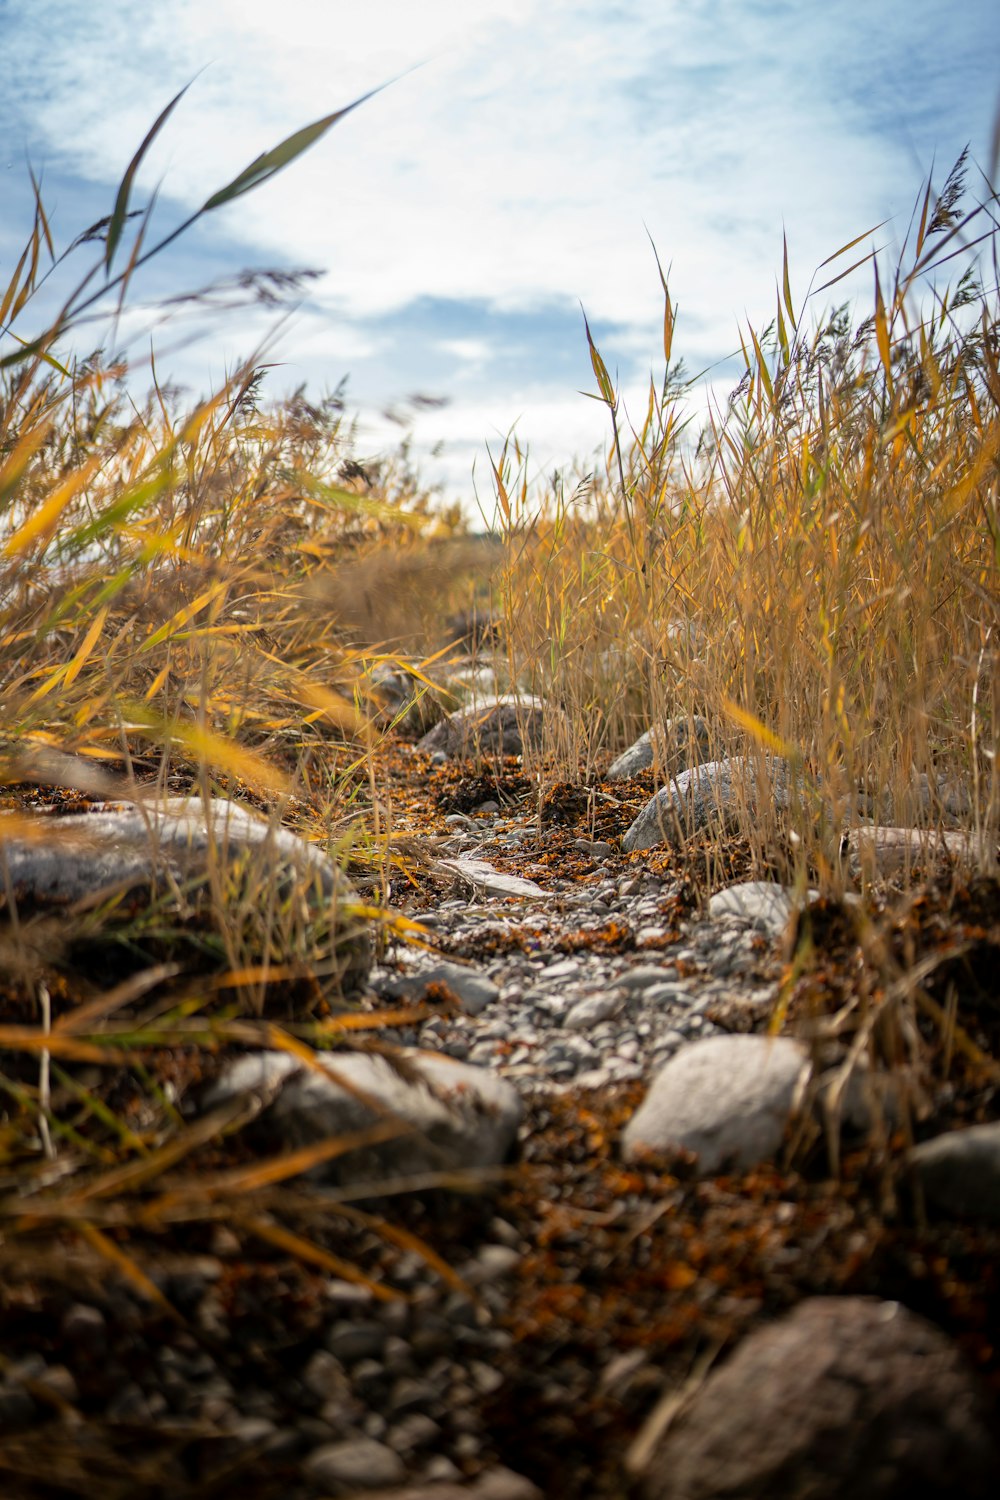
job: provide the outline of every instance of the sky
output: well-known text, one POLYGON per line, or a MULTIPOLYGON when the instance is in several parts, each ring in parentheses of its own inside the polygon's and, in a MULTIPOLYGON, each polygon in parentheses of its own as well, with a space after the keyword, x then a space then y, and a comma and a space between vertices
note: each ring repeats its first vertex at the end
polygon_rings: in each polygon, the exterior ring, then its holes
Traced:
POLYGON ((378 452, 399 438, 385 412, 409 417, 422 474, 468 506, 490 493, 488 457, 514 429, 536 477, 599 453, 610 431, 594 392, 583 313, 634 417, 641 419, 650 376, 661 376, 663 299, 651 239, 679 308, 674 348, 691 375, 708 370, 700 401, 738 383, 739 328, 771 321, 786 234, 794 298, 811 318, 851 293, 870 306, 871 269, 806 305, 806 292, 821 261, 849 240, 886 220, 872 240, 891 259, 928 171, 939 185, 963 146, 986 169, 1000 100, 1000 7, 995 0, 659 0, 448 0, 159 0, 154 8, 118 0, 0 0, 0 184, 0 288, 6 285, 32 223, 29 163, 41 180, 58 250, 111 209, 122 173, 156 116, 179 89, 191 85, 152 147, 135 184, 136 207, 157 192, 154 226, 164 234, 263 152, 302 126, 380 88, 277 178, 204 218, 149 267, 119 337, 130 337, 140 384, 152 338, 158 373, 198 398, 259 346, 272 363, 264 394, 305 386, 317 398, 346 376, 362 452, 378 452), (154 303, 250 268, 319 270, 284 316, 247 306, 210 319, 189 311, 164 320, 154 303))

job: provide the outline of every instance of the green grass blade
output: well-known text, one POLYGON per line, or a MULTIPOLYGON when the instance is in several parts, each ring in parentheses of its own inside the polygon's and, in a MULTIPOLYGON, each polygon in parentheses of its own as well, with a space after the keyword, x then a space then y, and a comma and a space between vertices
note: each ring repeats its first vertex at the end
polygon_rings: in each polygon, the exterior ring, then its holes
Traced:
POLYGON ((21 345, 21 350, 13 355, 0 360, 0 367, 36 356, 66 378, 71 380, 72 376, 70 370, 51 355, 43 351, 44 339, 37 340, 31 343, 23 339, 9 327, 6 331, 21 345))
MULTIPOLYGON (((847 242, 820 263, 818 270, 832 263, 871 235, 875 233, 889 221, 884 220, 847 242)), ((863 264, 863 260, 855 263, 857 265, 863 264)))
POLYGON ((317 141, 337 122, 381 90, 383 85, 364 94, 347 106, 295 132, 273 149, 260 155, 225 187, 208 197, 200 212, 208 212, 250 191, 269 179, 289 164, 317 141))
POLYGON ((665 366, 669 367, 673 340, 676 311, 671 303, 668 282, 669 271, 665 274, 654 242, 647 228, 647 232, 653 251, 664 296, 663 346, 665 366))
POLYGON ((797 330, 797 322, 794 309, 790 284, 787 238, 783 228, 783 294, 785 306, 793 330, 797 330))
POLYGON ((110 273, 112 263, 126 220, 132 187, 136 173, 149 148, 190 85, 185 85, 160 113, 131 160, 122 179, 108 227, 104 260, 106 274, 110 273))
POLYGON ((608 407, 613 409, 617 404, 613 385, 607 368, 594 342, 585 312, 584 314, 585 331, 589 349, 592 366, 600 391, 600 398, 608 407))

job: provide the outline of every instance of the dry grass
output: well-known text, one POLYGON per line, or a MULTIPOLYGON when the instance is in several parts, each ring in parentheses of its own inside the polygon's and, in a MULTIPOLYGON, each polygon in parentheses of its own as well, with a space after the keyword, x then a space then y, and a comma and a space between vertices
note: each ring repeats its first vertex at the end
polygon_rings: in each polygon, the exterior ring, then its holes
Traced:
MULTIPOLYGON (((535 498, 515 447, 494 466, 504 552, 495 587, 503 675, 563 705, 547 749, 573 780, 662 717, 704 715, 720 754, 781 749, 813 774, 819 793, 798 808, 788 874, 841 887, 840 829, 859 816, 859 795, 882 822, 915 816, 914 776, 930 777, 929 820, 944 820, 939 774, 969 789, 965 825, 983 869, 994 866, 998 816, 998 607, 1000 430, 994 200, 963 215, 960 170, 936 199, 928 184, 897 267, 876 277, 873 315, 855 330, 839 312, 809 331, 792 299, 787 263, 774 324, 762 337, 748 329, 744 379, 697 445, 686 435, 685 388, 673 357, 675 311, 665 282, 664 373, 641 424, 629 425, 599 352, 590 344, 598 390, 614 424, 607 472, 535 498), (989 286, 968 270, 951 293, 930 291, 928 276, 977 235, 989 286)), ((133 405, 122 366, 62 353, 96 308, 125 301, 133 271, 187 225, 147 250, 148 220, 129 209, 133 174, 171 104, 127 170, 113 212, 66 252, 96 258, 47 328, 27 328, 54 251, 40 194, 24 254, 0 297, 0 772, 6 782, 72 786, 95 795, 162 795, 178 784, 248 798, 334 851, 353 827, 353 859, 368 862, 377 904, 394 853, 374 782, 370 674, 387 649, 441 647, 440 620, 470 596, 468 580, 492 561, 421 488, 405 456, 360 463, 340 397, 264 406, 253 360, 192 413, 157 384, 143 408, 133 405)), ((360 1017, 277 1025, 262 1018, 264 985, 309 971, 305 927, 275 929, 286 967, 253 972, 242 936, 246 905, 218 886, 216 975, 195 984, 164 963, 68 1009, 57 944, 12 926, 3 943, 13 984, 37 1004, 30 1024, 0 1026, 8 1115, 0 1135, 3 1234, 33 1243, 69 1228, 155 1299, 155 1289, 110 1231, 157 1237, 174 1223, 217 1218, 344 1275, 343 1263, 307 1235, 314 1211, 287 1185, 323 1154, 246 1167, 207 1183, 182 1162, 240 1126, 237 1114, 186 1125, 155 1075, 165 1056, 198 1057, 229 1045, 286 1047, 309 1060, 313 1049, 349 1043, 360 1017), (129 1070, 149 1087, 140 1129, 126 1123, 99 1082, 82 1090, 72 1069, 129 1070)), ((206 213, 279 171, 339 117, 334 114, 267 154, 201 209, 206 213)), ((763 851, 776 829, 747 811, 744 834, 763 851)))
MULTIPOLYGON (((258 390, 264 371, 251 359, 194 411, 181 410, 176 395, 156 384, 142 409, 135 405, 125 363, 109 364, 99 356, 66 363, 62 350, 103 307, 119 312, 135 269, 178 236, 198 214, 149 250, 145 215, 125 255, 133 172, 177 100, 163 113, 125 174, 114 212, 56 256, 40 194, 25 251, 0 300, 0 497, 5 521, 0 546, 0 679, 4 716, 0 769, 8 782, 35 780, 121 794, 149 782, 151 766, 162 789, 182 766, 203 791, 235 785, 268 802, 323 801, 320 823, 328 838, 352 821, 351 794, 376 737, 369 719, 370 671, 378 648, 414 625, 414 597, 426 608, 429 540, 442 548, 456 523, 420 485, 406 453, 360 461, 341 395, 263 404, 258 390), (96 257, 47 329, 24 331, 50 270, 95 253, 96 257), (380 590, 391 590, 401 618, 378 634, 364 610, 366 569, 380 590), (124 775, 101 779, 101 763, 125 766, 124 775), (128 265, 113 275, 115 253, 128 265)), ((293 135, 204 205, 206 213, 281 169, 346 111, 293 135)), ((433 584, 444 594, 471 561, 458 550, 433 567, 433 584)), ((243 279, 249 294, 275 298, 275 276, 243 279)))
MULTIPOLYGON (((848 261, 872 265, 875 306, 855 328, 842 307, 811 328, 792 298, 787 250, 774 321, 763 334, 745 330, 743 379, 694 444, 688 429, 687 390, 674 357, 675 310, 665 280, 664 373, 640 424, 629 422, 599 351, 590 343, 598 391, 613 425, 606 471, 532 498, 517 454, 503 453, 494 470, 509 559, 502 585, 508 665, 533 690, 559 697, 573 726, 568 744, 552 743, 574 773, 582 755, 618 748, 666 716, 706 717, 719 754, 783 751, 812 773, 820 791, 804 801, 795 832, 814 879, 841 885, 840 829, 869 814, 881 823, 942 822, 967 827, 981 868, 995 867, 1000 790, 997 767, 1000 573, 1000 393, 995 196, 964 212, 964 159, 936 197, 928 181, 894 268, 852 241, 821 267, 829 291, 848 261), (943 292, 936 282, 954 270, 957 284, 943 292), (954 817, 953 788, 968 796, 954 817), (929 795, 920 800, 920 777, 929 777, 929 795)), ((774 826, 748 813, 743 831, 759 846, 773 838, 774 826)))
MULTIPOLYGON (((195 217, 149 249, 150 217, 130 210, 134 172, 177 99, 164 112, 127 169, 112 213, 57 255, 40 193, 24 253, 0 296, 0 778, 7 786, 4 832, 22 836, 32 825, 20 810, 28 787, 70 788, 91 796, 159 800, 180 789, 247 800, 327 850, 368 876, 370 902, 362 914, 375 923, 395 854, 373 781, 372 665, 385 660, 386 636, 412 628, 421 610, 406 610, 407 577, 426 617, 427 556, 446 614, 475 558, 445 550, 456 523, 419 484, 405 449, 376 461, 359 457, 341 395, 264 404, 254 358, 192 412, 158 382, 139 408, 125 363, 66 356, 92 317, 106 313, 111 341, 136 268, 171 242, 195 217), (345 594, 393 557, 401 622, 375 636, 345 594), (73 291, 43 329, 31 325, 53 268, 64 279, 83 260, 73 291)), ((130 1224, 149 1255, 173 1222, 232 1220, 239 1201, 241 1232, 338 1274, 366 1278, 308 1235, 313 1209, 287 1185, 340 1152, 366 1145, 355 1138, 221 1176, 215 1187, 179 1173, 188 1155, 213 1149, 245 1123, 238 1108, 190 1125, 176 1111, 172 1080, 178 1066, 188 1083, 225 1047, 290 1049, 309 1066, 317 1050, 363 1044, 366 1032, 407 1020, 406 1014, 363 1017, 337 1004, 338 968, 321 957, 331 922, 355 923, 360 913, 347 901, 318 923, 311 891, 262 889, 264 862, 250 857, 235 874, 209 859, 208 912, 172 888, 138 910, 115 899, 59 916, 27 914, 8 898, 0 951, 6 1000, 1 1021, 0 1215, 10 1255, 71 1230, 155 1301, 161 1298, 136 1259, 105 1233, 130 1224), (141 1124, 114 1101, 119 1079, 142 1081, 141 1124), (280 1025, 263 1015, 274 991, 293 1018, 280 1025), (81 973, 78 957, 88 949, 102 961, 81 973)), ((334 124, 344 110, 290 137, 203 205, 203 214, 267 180, 334 124)), ((297 280, 268 275, 241 281, 248 296, 295 294, 297 280)))

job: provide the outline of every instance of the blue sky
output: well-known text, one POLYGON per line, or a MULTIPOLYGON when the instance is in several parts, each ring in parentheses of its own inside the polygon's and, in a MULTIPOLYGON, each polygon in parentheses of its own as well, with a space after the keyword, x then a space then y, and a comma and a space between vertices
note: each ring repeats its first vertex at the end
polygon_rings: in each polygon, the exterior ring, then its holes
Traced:
MULTIPOLYGON (((58 245, 110 210, 121 173, 157 113, 178 88, 195 79, 148 158, 136 201, 159 183, 157 222, 164 230, 289 132, 396 75, 405 75, 342 122, 282 176, 212 216, 156 263, 143 292, 173 294, 250 266, 313 267, 325 272, 274 336, 267 355, 283 364, 269 379, 274 392, 305 382, 316 395, 346 376, 369 452, 396 436, 379 413, 416 393, 448 398, 448 405, 414 413, 425 472, 468 500, 473 459, 481 491, 488 491, 485 446, 515 425, 539 472, 592 453, 607 437, 599 406, 577 393, 593 386, 579 303, 632 408, 640 415, 650 371, 660 371, 662 296, 646 229, 655 241, 680 310, 675 347, 692 373, 710 366, 719 391, 735 382, 739 323, 770 321, 785 227, 797 300, 821 259, 881 219, 880 246, 903 236, 921 180, 935 160, 938 182, 966 142, 984 167, 1000 96, 1000 9, 995 0, 824 0, 420 0, 281 0, 162 0, 148 9, 123 0, 0 0, 4 87, 0 100, 0 283, 5 285, 31 222, 27 159, 41 175, 58 245)), ((189 319, 163 325, 141 309, 125 324, 141 357, 152 327, 160 372, 199 394, 266 336, 274 321, 254 308, 199 329, 189 319)), ((841 291, 870 291, 870 273, 841 291)))

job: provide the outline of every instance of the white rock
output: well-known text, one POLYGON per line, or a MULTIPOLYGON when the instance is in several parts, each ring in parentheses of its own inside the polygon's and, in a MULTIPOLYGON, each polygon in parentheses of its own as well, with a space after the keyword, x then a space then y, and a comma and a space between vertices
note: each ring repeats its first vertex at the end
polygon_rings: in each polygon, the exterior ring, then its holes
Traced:
POLYGON ((324 1444, 314 1449, 302 1465, 309 1478, 339 1494, 358 1489, 374 1490, 400 1482, 406 1477, 406 1469, 398 1455, 385 1445, 367 1437, 358 1436, 341 1442, 324 1444))
POLYGON ((551 897, 551 893, 546 891, 532 881, 498 871, 486 861, 469 857, 455 857, 438 860, 439 866, 457 875, 482 894, 506 896, 521 896, 535 899, 551 897))
POLYGON ((674 971, 660 966, 640 964, 615 974, 609 984, 631 991, 637 991, 647 989, 652 985, 674 979, 674 971))
POLYGON ((209 846, 233 862, 249 850, 273 850, 274 857, 313 872, 327 894, 333 894, 338 880, 337 871, 320 851, 287 829, 273 825, 241 805, 219 799, 206 804, 199 798, 171 798, 155 803, 94 804, 88 811, 64 817, 51 812, 37 814, 38 832, 26 838, 5 839, 0 817, 0 842, 13 887, 28 885, 37 896, 66 901, 77 900, 103 888, 132 880, 144 881, 161 873, 190 874, 192 869, 203 870, 209 846))
MULTIPOLYGON (((737 916, 751 926, 765 933, 773 939, 779 938, 784 932, 794 909, 792 893, 778 883, 763 881, 748 881, 734 884, 714 894, 709 901, 709 915, 714 918, 724 915, 737 916)), ((819 893, 810 889, 808 896, 813 900, 819 893)))
MULTIPOLYGON (((850 831, 846 839, 849 873, 855 878, 876 873, 883 874, 943 856, 960 863, 969 863, 977 858, 977 842, 973 834, 964 832, 912 827, 859 827, 850 831)), ((996 838, 985 836, 983 853, 996 853, 996 838)))
POLYGON ((67 816, 39 813, 37 836, 5 838, 0 814, 0 851, 10 892, 35 902, 61 905, 137 889, 164 898, 180 910, 193 907, 211 912, 216 906, 241 923, 240 939, 248 948, 280 945, 282 930, 308 936, 317 958, 341 957, 347 988, 358 988, 370 969, 371 955, 367 921, 351 912, 358 898, 333 861, 292 831, 264 819, 237 803, 191 797, 151 802, 96 805, 86 812, 67 816))
POLYGON ((704 763, 683 771, 657 792, 623 836, 622 847, 626 852, 649 848, 661 843, 680 844, 688 837, 707 830, 716 833, 735 829, 742 810, 756 810, 756 816, 765 818, 775 810, 784 810, 789 804, 790 766, 780 757, 769 756, 762 759, 739 757, 704 763), (771 804, 768 808, 761 805, 761 791, 771 804))
POLYGON ((572 1031, 588 1031, 598 1024, 615 1016, 620 1012, 624 1003, 623 992, 612 990, 590 995, 577 1002, 570 1010, 566 1016, 563 1024, 565 1029, 572 1031))
POLYGON ((696 1154, 701 1176, 712 1176, 728 1168, 744 1169, 773 1157, 781 1145, 799 1085, 809 1069, 806 1049, 793 1039, 738 1035, 707 1038, 685 1047, 665 1064, 624 1132, 623 1151, 627 1161, 680 1148, 696 1154))
POLYGON ((380 1180, 385 1177, 498 1164, 507 1159, 521 1119, 520 1098, 512 1086, 492 1072, 440 1054, 400 1048, 398 1070, 382 1056, 347 1052, 318 1054, 318 1068, 308 1068, 290 1054, 273 1051, 246 1055, 227 1068, 202 1102, 209 1110, 237 1095, 258 1093, 269 1106, 265 1119, 286 1146, 301 1146, 396 1120, 408 1128, 391 1140, 336 1158, 327 1171, 339 1181, 380 1180))

